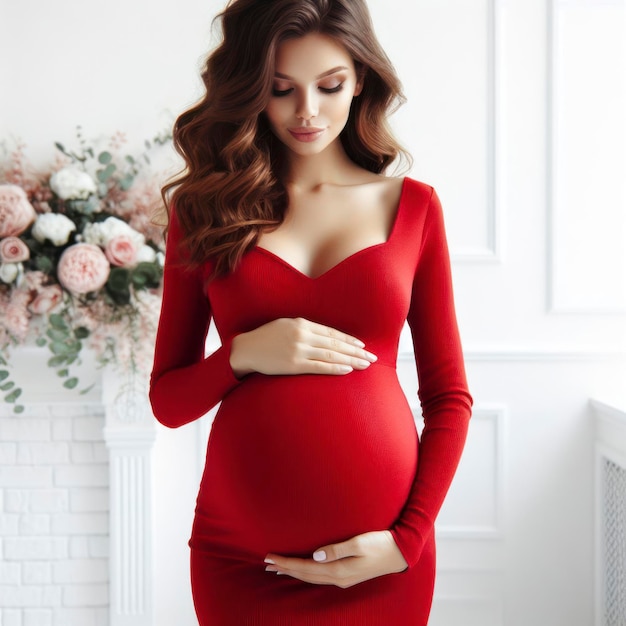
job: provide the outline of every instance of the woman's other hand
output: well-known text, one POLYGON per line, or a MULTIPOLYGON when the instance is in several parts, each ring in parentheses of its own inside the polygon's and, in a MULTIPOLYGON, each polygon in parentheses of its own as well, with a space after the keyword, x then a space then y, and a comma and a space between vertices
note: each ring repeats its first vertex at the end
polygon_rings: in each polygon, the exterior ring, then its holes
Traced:
POLYGON ((311 584, 335 585, 342 588, 346 588, 376 577, 404 571, 408 566, 389 530, 364 533, 343 542, 322 547, 315 551, 312 559, 291 558, 269 553, 264 561, 268 563, 265 571, 288 575, 311 584))
POLYGON ((365 369, 378 358, 365 350, 363 342, 331 327, 326 326, 301 318, 280 318, 263 325, 252 331, 234 336, 231 346, 230 365, 236 377, 242 377, 249 373, 256 372, 269 375, 318 374, 343 375, 352 371, 365 369))

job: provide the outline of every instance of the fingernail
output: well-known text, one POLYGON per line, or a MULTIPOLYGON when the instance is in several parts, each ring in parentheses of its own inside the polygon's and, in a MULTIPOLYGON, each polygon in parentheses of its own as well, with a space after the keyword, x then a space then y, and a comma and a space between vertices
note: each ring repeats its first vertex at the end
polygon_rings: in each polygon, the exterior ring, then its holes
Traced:
POLYGON ((338 371, 345 374, 349 373, 353 371, 353 369, 351 366, 345 365, 339 365, 338 367, 338 371))
POLYGON ((275 572, 277 571, 276 567, 272 566, 267 566, 265 569, 266 572, 275 572))
POLYGON ((354 345, 359 347, 362 348, 366 345, 361 341, 357 339, 353 339, 352 342, 354 345))
POLYGON ((268 557, 264 559, 264 562, 270 564, 274 565, 276 563, 270 558, 268 557))
POLYGON ((373 362, 377 360, 377 356, 371 353, 366 351, 365 353, 368 359, 369 359, 373 362))
POLYGON ((277 571, 276 574, 279 575, 283 575, 284 573, 285 572, 277 571))
POLYGON ((327 556, 324 550, 318 550, 320 551, 316 551, 313 555, 313 559, 316 561, 325 561, 327 556))

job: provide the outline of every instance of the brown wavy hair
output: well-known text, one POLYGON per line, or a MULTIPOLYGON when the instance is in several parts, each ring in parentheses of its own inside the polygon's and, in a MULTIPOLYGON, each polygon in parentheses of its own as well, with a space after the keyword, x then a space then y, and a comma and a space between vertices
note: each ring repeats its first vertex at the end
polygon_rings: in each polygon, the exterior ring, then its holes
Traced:
POLYGON ((353 101, 347 124, 339 137, 350 160, 370 171, 381 174, 397 158, 410 164, 410 157, 395 140, 387 122, 387 116, 405 101, 400 83, 392 65, 376 38, 365 0, 231 0, 216 20, 222 24, 223 40, 209 56, 201 76, 207 92, 199 102, 179 116, 174 126, 174 144, 187 166, 178 176, 164 186, 162 192, 166 206, 175 208, 190 263, 195 267, 213 258, 215 276, 231 272, 246 251, 255 245, 262 231, 274 229, 282 223, 288 203, 287 191, 281 179, 284 166, 284 148, 269 128, 264 111, 271 95, 276 49, 282 41, 315 32, 329 36, 344 46, 353 59, 357 74, 363 78, 363 90, 353 101))

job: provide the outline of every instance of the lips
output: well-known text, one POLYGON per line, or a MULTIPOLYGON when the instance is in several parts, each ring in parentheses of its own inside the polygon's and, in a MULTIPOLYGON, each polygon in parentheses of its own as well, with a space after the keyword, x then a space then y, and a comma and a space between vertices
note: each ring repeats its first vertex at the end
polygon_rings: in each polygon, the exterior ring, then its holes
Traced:
POLYGON ((325 129, 324 128, 310 127, 298 127, 296 128, 288 129, 289 133, 297 140, 303 142, 310 142, 314 141, 320 137, 324 133, 325 129))

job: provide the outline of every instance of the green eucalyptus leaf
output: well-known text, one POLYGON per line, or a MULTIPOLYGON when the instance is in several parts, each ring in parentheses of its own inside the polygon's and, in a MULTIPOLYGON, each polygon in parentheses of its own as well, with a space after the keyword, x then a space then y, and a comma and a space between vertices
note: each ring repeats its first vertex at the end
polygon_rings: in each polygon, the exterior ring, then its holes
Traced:
POLYGON ((15 405, 13 409, 13 412, 17 414, 20 414, 24 412, 24 406, 22 405, 15 405))
POLYGON ((127 290, 112 292, 108 294, 115 305, 122 306, 126 305, 130 303, 131 296, 130 289, 125 289, 127 290))
POLYGON ((98 160, 101 164, 105 165, 111 162, 112 158, 112 157, 111 153, 107 151, 102 151, 98 156, 98 160))
POLYGON ((37 269, 43 272, 48 274, 52 271, 54 266, 53 262, 49 257, 45 256, 38 256, 35 261, 37 269))
POLYGON ((119 184, 120 188, 124 191, 128 191, 132 186, 134 181, 134 177, 132 174, 128 173, 120 180, 119 184))
POLYGON ((137 288, 157 288, 160 284, 162 273, 161 267, 156 263, 141 262, 134 268, 132 277, 133 285, 137 288))
POLYGON ((82 343, 78 340, 70 340, 65 343, 67 344, 70 354, 77 355, 82 349, 82 343))
POLYGON ((132 282, 134 287, 138 289, 142 289, 146 287, 147 279, 146 275, 142 273, 133 272, 132 277, 132 282))
POLYGON ((68 355, 71 351, 68 346, 65 342, 61 342, 55 341, 50 344, 50 349, 54 355, 68 355))
POLYGON ((74 377, 67 379, 63 384, 63 386, 68 389, 73 389, 77 386, 78 382, 78 378, 74 377))
POLYGON ((91 214, 97 211, 99 207, 99 202, 96 196, 92 194, 84 204, 83 213, 87 214, 91 214))
POLYGON ((82 326, 75 329, 74 330, 74 337, 77 339, 83 339, 87 338, 90 334, 89 328, 83 327, 82 326))
POLYGON ((95 384, 96 383, 94 383, 89 386, 90 387, 85 388, 80 391, 80 395, 84 395, 91 391, 94 388, 95 384))
POLYGON ((69 336, 69 329, 62 329, 62 330, 54 328, 49 328, 46 333, 47 336, 54 341, 59 341, 61 342, 66 340, 69 336))
POLYGON ((106 285, 107 288, 110 293, 123 292, 127 291, 130 283, 130 273, 128 269, 118 267, 111 269, 106 285))
POLYGON ((106 182, 113 174, 117 169, 114 163, 110 163, 103 169, 97 171, 97 177, 100 182, 106 182))
POLYGON ((15 384, 12 380, 1 385, 0 386, 0 390, 3 391, 7 391, 11 389, 15 386, 15 384))
POLYGON ((54 144, 56 148, 62 152, 62 153, 66 154, 66 151, 64 145, 59 142, 55 142, 54 144))
MULTIPOLYGON (((75 212, 84 215, 88 215, 92 213, 99 208, 99 202, 97 197, 91 194, 87 200, 73 200, 71 209, 75 212)), ((74 220, 77 224, 79 226, 79 230, 81 230, 84 224, 84 218, 79 223, 76 217, 74 220)))
POLYGON ((15 388, 15 389, 5 396, 5 401, 9 403, 12 403, 16 401, 18 397, 22 394, 22 390, 19 388, 15 388))
POLYGON ((49 322, 52 327, 56 329, 62 330, 66 330, 69 328, 67 323, 63 317, 59 314, 51 314, 49 317, 49 322))
POLYGON ((67 357, 66 358, 67 365, 71 365, 75 362, 77 361, 78 357, 79 356, 75 355, 75 354, 67 357))
POLYGON ((8 378, 9 376, 9 372, 5 370, 0 370, 0 382, 8 378))
POLYGON ((57 371, 57 375, 60 377, 67 377, 69 374, 69 369, 65 368, 64 368, 57 371))
POLYGON ((1 356, 0 357, 0 365, 4 365, 4 366, 8 365, 7 361, 1 356))
POLYGON ((135 159, 131 155, 127 155, 125 158, 127 162, 131 164, 131 165, 135 164, 135 159))
POLYGON ((42 347, 46 345, 47 343, 47 341, 45 337, 38 337, 35 342, 37 346, 42 347))
POLYGON ((47 363, 49 367, 57 367, 66 363, 69 359, 70 358, 64 355, 56 355, 58 356, 51 357, 48 361, 47 363))

